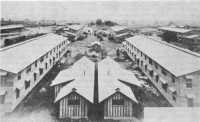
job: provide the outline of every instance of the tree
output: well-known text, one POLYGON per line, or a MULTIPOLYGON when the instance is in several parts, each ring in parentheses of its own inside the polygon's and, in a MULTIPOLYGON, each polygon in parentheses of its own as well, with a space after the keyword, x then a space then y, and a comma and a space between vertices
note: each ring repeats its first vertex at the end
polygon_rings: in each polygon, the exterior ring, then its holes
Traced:
POLYGON ((117 24, 109 20, 108 20, 103 23, 107 26, 113 26, 117 24))
POLYGON ((96 25, 102 25, 103 23, 101 19, 97 19, 96 21, 96 25))

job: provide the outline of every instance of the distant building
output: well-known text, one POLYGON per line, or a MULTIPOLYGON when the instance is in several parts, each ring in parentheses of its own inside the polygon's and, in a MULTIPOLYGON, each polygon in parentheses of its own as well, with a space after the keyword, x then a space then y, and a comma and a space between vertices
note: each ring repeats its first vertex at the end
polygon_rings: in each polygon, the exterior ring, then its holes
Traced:
POLYGON ((174 106, 200 106, 200 98, 199 94, 200 80, 200 55, 184 49, 172 45, 165 42, 160 41, 148 38, 148 37, 138 35, 127 39, 123 44, 124 48, 130 57, 146 75, 158 89, 165 98, 174 106))
POLYGON ((124 120, 128 120, 133 121, 137 120, 135 116, 137 107, 138 106, 138 102, 133 93, 130 87, 123 83, 122 81, 127 82, 133 84, 137 86, 141 86, 140 82, 137 80, 133 74, 125 70, 121 69, 119 65, 111 59, 109 57, 100 62, 96 64, 85 57, 84 57, 79 60, 72 66, 68 69, 61 71, 56 78, 52 83, 51 86, 54 86, 55 92, 55 102, 57 106, 58 118, 62 120, 71 119, 101 119, 124 120), (59 88, 56 86, 61 86, 59 88))
POLYGON ((162 36, 165 41, 177 41, 184 35, 190 34, 189 33, 193 30, 183 28, 173 27, 160 27, 159 30, 163 32, 162 36))
POLYGON ((75 38, 76 40, 80 34, 80 30, 83 29, 83 25, 70 25, 65 28, 64 29, 64 34, 67 36, 71 36, 75 38))
POLYGON ((128 28, 124 26, 121 26, 117 25, 112 27, 111 28, 111 32, 112 30, 111 35, 112 36, 116 39, 117 42, 123 42, 125 38, 131 37, 132 35, 130 33, 128 28))
POLYGON ((1 41, 0 39, 1 43, 0 41, 0 47, 4 47, 6 45, 4 37, 5 38, 18 37, 20 33, 24 30, 24 26, 22 25, 4 25, 6 26, 1 26, 0 28, 1 34, 0 32, 1 41))
POLYGON ((199 50, 200 52, 200 33, 198 34, 193 34, 182 36, 179 41, 181 43, 185 45, 185 47, 186 45, 188 49, 193 50, 199 50))
POLYGON ((2 26, 0 27, 1 35, 2 36, 6 36, 7 33, 10 33, 13 32, 11 33, 18 32, 24 29, 24 26, 22 25, 4 25, 6 26, 2 26))
POLYGON ((162 28, 158 28, 163 32, 162 36, 165 41, 171 41, 180 43, 182 46, 193 51, 200 51, 200 33, 198 29, 192 29, 178 28, 172 27, 174 28, 166 27, 160 27, 162 28))
POLYGON ((67 46, 69 43, 67 39, 65 37, 54 34, 49 34, 45 35, 35 38, 31 39, 23 43, 6 48, 4 48, 0 50, 0 60, 1 58, 0 67, 0 88, 1 94, 0 99, 2 100, 0 106, 1 107, 3 107, 8 104, 12 107, 9 111, 10 111, 14 110, 17 106, 31 91, 40 81, 53 66, 57 63, 67 50, 67 46))

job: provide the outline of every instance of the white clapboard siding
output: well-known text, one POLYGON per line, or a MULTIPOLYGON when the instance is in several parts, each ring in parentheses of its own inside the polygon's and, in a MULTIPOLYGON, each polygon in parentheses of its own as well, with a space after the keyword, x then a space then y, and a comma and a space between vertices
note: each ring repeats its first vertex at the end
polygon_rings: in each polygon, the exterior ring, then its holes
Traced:
POLYGON ((59 118, 63 118, 61 119, 66 118, 76 119, 83 118, 87 118, 88 110, 89 102, 78 94, 74 92, 71 93, 67 96, 63 98, 59 101, 60 107, 59 118), (70 99, 80 99, 80 104, 78 105, 68 105, 68 100, 70 99))
POLYGON ((104 101, 104 119, 109 118, 109 119, 113 119, 117 118, 124 119, 133 117, 133 104, 134 104, 132 100, 129 99, 125 96, 118 92, 116 93, 109 98, 104 101), (124 105, 112 105, 112 100, 115 99, 124 99, 124 105))

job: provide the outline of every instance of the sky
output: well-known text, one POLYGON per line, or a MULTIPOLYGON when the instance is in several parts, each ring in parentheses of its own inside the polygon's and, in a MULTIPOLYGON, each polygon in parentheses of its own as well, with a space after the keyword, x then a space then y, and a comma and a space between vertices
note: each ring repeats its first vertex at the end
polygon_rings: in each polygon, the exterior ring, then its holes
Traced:
POLYGON ((41 2, 35 1, 28 2, 22 1, 8 1, 10 2, 2 1, 1 4, 1 14, 3 18, 22 19, 29 18, 27 19, 38 20, 44 19, 57 20, 94 20, 98 18, 114 20, 121 20, 131 22, 137 22, 152 23, 158 21, 172 21, 181 22, 189 24, 198 24, 200 20, 200 1, 192 0, 192 2, 188 0, 182 1, 171 0, 165 1, 160 2, 156 0, 151 1, 149 0, 145 0, 139 1, 135 0, 129 1, 131 0, 126 0, 126 2, 114 1, 106 1, 102 0, 94 2, 84 0, 84 2, 76 1, 69 1, 59 1, 58 2, 52 1, 39 1, 41 2))

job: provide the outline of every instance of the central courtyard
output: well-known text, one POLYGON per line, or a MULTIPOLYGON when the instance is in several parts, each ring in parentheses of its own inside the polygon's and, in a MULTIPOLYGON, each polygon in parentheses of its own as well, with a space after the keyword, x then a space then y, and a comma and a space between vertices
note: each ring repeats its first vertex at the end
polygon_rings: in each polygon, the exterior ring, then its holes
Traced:
MULTIPOLYGON (((119 56, 116 54, 117 50, 121 48, 121 44, 111 41, 106 37, 103 38, 103 41, 100 41, 97 37, 92 34, 88 34, 86 38, 82 40, 70 43, 69 48, 71 55, 70 57, 64 57, 62 63, 57 65, 51 70, 49 72, 42 80, 34 89, 23 101, 16 109, 12 116, 9 118, 11 121, 16 119, 16 115, 18 119, 19 118, 24 118, 25 120, 28 119, 24 117, 24 113, 31 117, 32 117, 36 116, 39 112, 42 115, 40 119, 49 120, 53 121, 56 120, 56 113, 53 96, 53 89, 50 85, 60 71, 67 69, 83 56, 88 56, 88 51, 90 47, 93 42, 100 42, 102 49, 106 52, 106 56, 108 56, 114 60, 123 68, 127 70, 132 72, 138 79, 143 84, 141 88, 135 88, 133 85, 132 90, 140 104, 144 107, 167 107, 171 106, 152 84, 138 68, 134 66, 134 62, 129 59, 131 58, 124 58, 119 60, 119 56)), ((141 114, 138 118, 143 118, 143 113, 141 112, 141 114)), ((93 55, 88 57, 93 59, 93 55)), ((139 111, 143 111, 144 110, 139 110, 139 111)))

